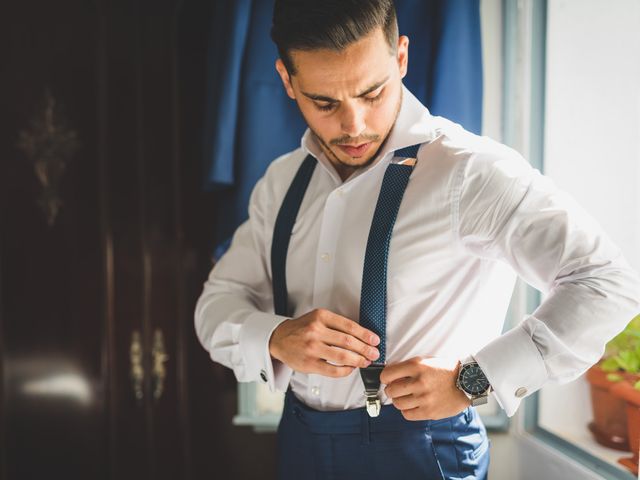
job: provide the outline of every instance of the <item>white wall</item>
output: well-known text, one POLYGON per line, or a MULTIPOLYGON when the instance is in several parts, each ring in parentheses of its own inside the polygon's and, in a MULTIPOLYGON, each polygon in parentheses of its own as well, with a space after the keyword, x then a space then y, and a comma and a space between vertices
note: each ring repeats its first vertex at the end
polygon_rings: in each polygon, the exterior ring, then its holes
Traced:
POLYGON ((640 270, 640 2, 636 0, 549 0, 548 5, 547 76, 546 97, 545 173, 575 197, 598 221, 622 249, 625 255, 635 268, 640 270))

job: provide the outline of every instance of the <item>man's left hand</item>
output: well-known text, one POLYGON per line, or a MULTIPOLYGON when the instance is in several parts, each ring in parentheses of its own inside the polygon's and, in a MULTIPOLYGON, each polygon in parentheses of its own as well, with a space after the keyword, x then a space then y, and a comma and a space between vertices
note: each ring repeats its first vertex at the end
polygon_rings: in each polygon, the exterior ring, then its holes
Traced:
POLYGON ((399 363, 387 365, 382 371, 380 377, 381 383, 387 385, 384 390, 386 395, 392 399, 393 405, 401 411, 404 418, 408 420, 424 420, 429 419, 436 420, 456 415, 472 404, 471 400, 461 391, 456 386, 456 382, 459 365, 457 360, 434 357, 415 357, 399 363))

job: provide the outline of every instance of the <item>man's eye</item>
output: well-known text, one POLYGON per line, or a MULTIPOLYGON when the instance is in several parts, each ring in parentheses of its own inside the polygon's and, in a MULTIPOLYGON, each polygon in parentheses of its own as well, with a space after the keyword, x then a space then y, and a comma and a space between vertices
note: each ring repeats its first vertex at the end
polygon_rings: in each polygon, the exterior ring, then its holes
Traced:
POLYGON ((320 105, 316 104, 316 106, 319 110, 324 111, 329 111, 333 109, 335 105, 336 104, 331 103, 324 105, 320 105))
POLYGON ((367 102, 374 103, 382 99, 382 91, 375 96, 373 97, 364 97, 367 102))

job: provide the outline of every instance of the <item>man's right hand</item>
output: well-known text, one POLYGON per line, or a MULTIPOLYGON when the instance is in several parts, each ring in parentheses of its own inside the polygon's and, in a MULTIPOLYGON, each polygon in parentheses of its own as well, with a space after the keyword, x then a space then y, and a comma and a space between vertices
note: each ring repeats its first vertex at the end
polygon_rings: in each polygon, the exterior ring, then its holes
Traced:
POLYGON ((324 309, 316 309, 297 318, 286 320, 277 326, 270 337, 269 348, 271 356, 287 365, 295 371, 318 374, 330 377, 341 377, 349 375, 355 367, 367 367, 371 362, 379 357, 379 351, 375 347, 381 341, 376 334, 352 320, 324 309), (338 364, 334 365, 327 362, 338 364))

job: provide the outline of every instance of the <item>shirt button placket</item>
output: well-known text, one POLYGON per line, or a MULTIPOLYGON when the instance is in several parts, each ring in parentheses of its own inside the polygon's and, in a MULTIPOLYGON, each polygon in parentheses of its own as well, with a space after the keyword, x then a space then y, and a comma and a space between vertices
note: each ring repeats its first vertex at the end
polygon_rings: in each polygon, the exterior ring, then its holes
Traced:
POLYGON ((337 238, 338 239, 344 212, 344 203, 341 199, 339 193, 343 189, 335 189, 327 196, 322 213, 321 223, 319 231, 317 250, 317 257, 314 287, 313 303, 317 306, 324 306, 328 305, 329 300, 326 296, 331 290, 331 283, 333 276, 334 262, 337 238))
MULTIPOLYGON (((323 209, 318 237, 315 277, 313 295, 313 304, 317 307, 326 307, 330 301, 331 284, 334 272, 336 244, 341 226, 344 212, 344 192, 341 188, 330 193, 327 198, 323 209)), ((322 376, 317 374, 307 374, 308 395, 313 398, 312 403, 320 401, 322 376)))

